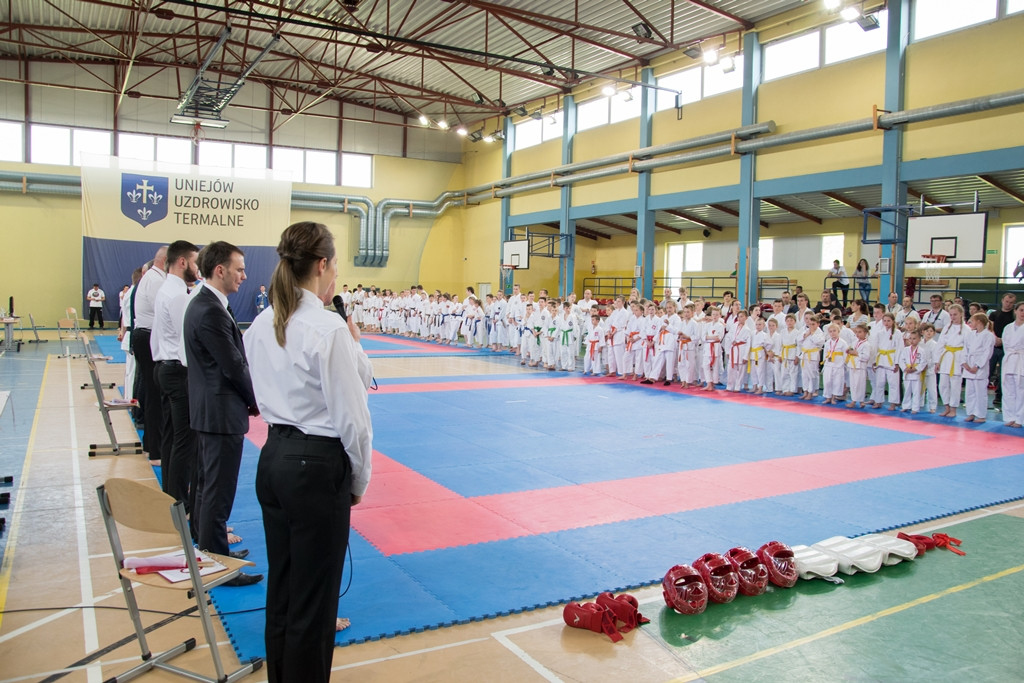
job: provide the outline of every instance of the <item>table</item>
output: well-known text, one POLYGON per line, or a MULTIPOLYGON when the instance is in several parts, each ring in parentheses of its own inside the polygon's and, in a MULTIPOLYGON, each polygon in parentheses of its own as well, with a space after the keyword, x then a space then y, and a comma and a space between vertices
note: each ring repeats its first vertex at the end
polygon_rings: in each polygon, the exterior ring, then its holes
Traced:
POLYGON ((14 349, 16 345, 14 339, 14 325, 21 319, 16 316, 1 318, 0 322, 3 322, 5 331, 4 336, 3 348, 6 350, 10 350, 14 349))

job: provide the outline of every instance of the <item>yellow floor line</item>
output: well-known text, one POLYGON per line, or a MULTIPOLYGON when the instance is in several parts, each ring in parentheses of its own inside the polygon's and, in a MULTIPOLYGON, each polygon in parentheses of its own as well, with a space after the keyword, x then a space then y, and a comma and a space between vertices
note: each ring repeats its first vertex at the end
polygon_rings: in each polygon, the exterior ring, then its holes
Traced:
MULTIPOLYGON (((6 607, 6 600, 10 583, 14 557, 18 539, 21 515, 25 497, 20 495, 16 497, 15 504, 11 517, 11 525, 2 564, 0 568, 0 629, 3 622, 3 611, 6 607)), ((21 475, 20 482, 27 480, 40 417, 43 412, 43 399, 52 355, 48 354, 40 387, 35 415, 29 438, 21 475)))
POLYGON ((898 605, 880 611, 780 645, 762 650, 740 658, 674 679, 671 683, 683 683, 707 677, 819 640, 863 625, 874 621, 980 585, 984 583, 994 581, 1024 570, 1024 564, 1011 568, 898 605))

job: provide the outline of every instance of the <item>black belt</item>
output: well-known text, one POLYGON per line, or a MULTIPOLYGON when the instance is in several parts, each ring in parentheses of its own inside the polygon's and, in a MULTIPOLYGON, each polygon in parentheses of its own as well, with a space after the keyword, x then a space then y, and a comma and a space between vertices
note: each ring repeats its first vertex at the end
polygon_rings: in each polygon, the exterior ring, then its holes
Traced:
POLYGON ((281 438, 293 440, 301 440, 336 444, 340 444, 340 437, 331 437, 318 435, 306 434, 294 426, 288 425, 269 425, 269 431, 281 438))
POLYGON ((177 360, 161 360, 156 362, 157 366, 158 365, 181 366, 183 364, 177 360))

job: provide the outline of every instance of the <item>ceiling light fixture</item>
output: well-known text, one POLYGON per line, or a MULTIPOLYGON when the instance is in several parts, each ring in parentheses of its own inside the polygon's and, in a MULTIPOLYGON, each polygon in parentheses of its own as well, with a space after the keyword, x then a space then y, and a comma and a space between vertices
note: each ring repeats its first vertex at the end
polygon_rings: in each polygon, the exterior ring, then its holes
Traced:
POLYGON ((547 118, 549 125, 557 125, 558 121, 557 117, 556 117, 555 113, 551 113, 547 118))
POLYGON ((187 125, 192 126, 198 125, 207 128, 216 128, 221 129, 226 128, 229 122, 226 120, 218 118, 207 118, 196 116, 183 115, 173 114, 170 119, 170 123, 187 125))
POLYGON ((724 73, 730 73, 735 70, 736 65, 735 62, 734 57, 730 55, 727 55, 720 58, 719 63, 724 73))
POLYGON ((875 14, 860 16, 855 21, 863 31, 870 31, 881 27, 879 21, 875 14))
POLYGON ((629 90, 623 90, 616 93, 619 99, 624 102, 629 102, 633 100, 633 93, 629 90))
POLYGON ((442 130, 446 130, 449 129, 450 125, 446 120, 442 119, 437 121, 437 127, 442 130))
POLYGON ((418 118, 420 124, 425 126, 429 124, 429 120, 427 116, 423 114, 420 114, 418 118))
POLYGON ((494 137, 491 135, 487 135, 482 138, 485 143, 491 143, 494 141, 494 137))
POLYGON ((464 137, 468 135, 468 131, 465 127, 460 125, 456 130, 457 135, 464 137))
POLYGON ((646 22, 641 22, 631 26, 631 30, 640 38, 649 39, 653 37, 653 32, 650 26, 646 22))
POLYGON ((844 21, 851 22, 856 20, 861 17, 860 9, 854 6, 847 6, 840 11, 840 16, 844 21))
POLYGON ((611 97, 616 94, 616 90, 613 85, 609 84, 602 87, 601 91, 602 95, 607 97, 611 97))
POLYGON ((539 108, 531 113, 530 117, 535 120, 541 120, 543 117, 543 108, 539 108))
POLYGON ((510 109, 511 113, 521 117, 525 117, 529 115, 528 110, 522 105, 518 105, 510 109))
POLYGON ((718 48, 710 48, 704 50, 702 55, 704 63, 708 65, 713 65, 717 63, 719 58, 718 55, 718 48))
POLYGON ((467 136, 469 140, 475 143, 481 141, 483 138, 483 133, 481 128, 480 130, 474 131, 468 134, 467 136))
POLYGON ((692 59, 699 59, 702 57, 702 53, 698 45, 693 45, 682 50, 684 54, 692 59))

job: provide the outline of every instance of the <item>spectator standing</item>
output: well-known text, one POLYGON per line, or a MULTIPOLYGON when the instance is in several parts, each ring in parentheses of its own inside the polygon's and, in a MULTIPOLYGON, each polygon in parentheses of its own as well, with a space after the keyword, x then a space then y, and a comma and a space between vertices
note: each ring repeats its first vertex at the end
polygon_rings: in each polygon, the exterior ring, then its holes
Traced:
POLYGON ((995 392, 993 406, 1000 407, 1002 402, 1001 366, 1005 351, 1003 347, 1002 334, 1007 325, 1014 323, 1015 319, 1014 311, 1017 299, 1015 293, 1006 293, 1001 300, 1001 310, 991 312, 988 317, 991 322, 996 339, 990 365, 990 384, 994 385, 995 392))
POLYGON ((871 269, 866 259, 860 259, 853 275, 853 278, 860 294, 860 298, 866 302, 870 303, 870 294, 872 289, 871 276, 871 269))
POLYGON ((89 303, 89 328, 93 330, 95 321, 98 319, 100 329, 104 330, 103 310, 103 306, 105 299, 105 293, 100 288, 98 283, 94 283, 91 290, 87 293, 86 297, 89 303))

